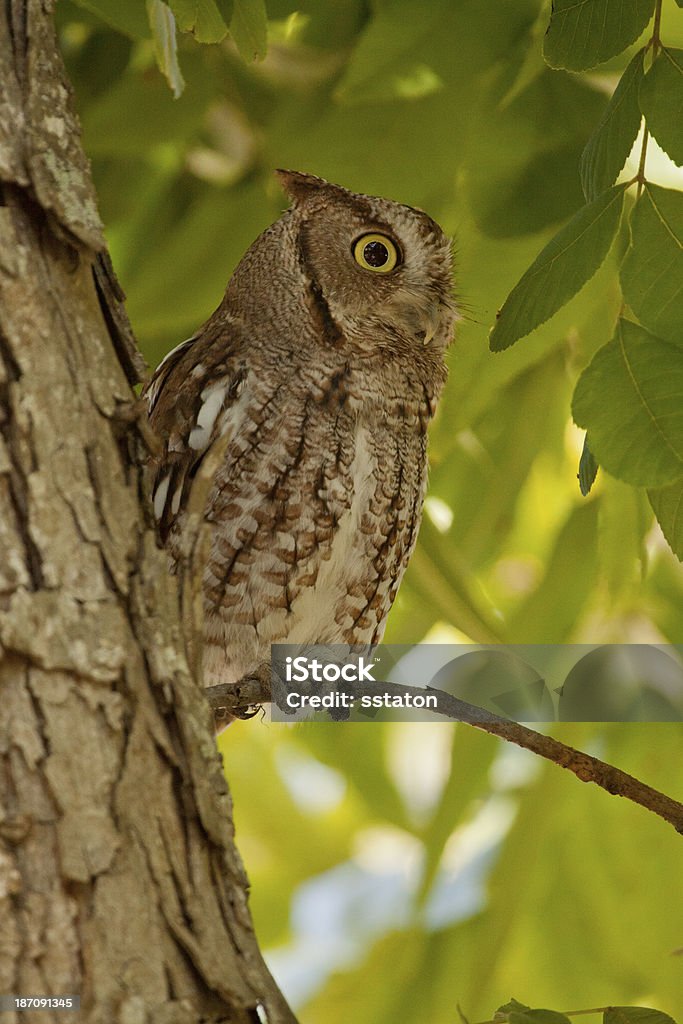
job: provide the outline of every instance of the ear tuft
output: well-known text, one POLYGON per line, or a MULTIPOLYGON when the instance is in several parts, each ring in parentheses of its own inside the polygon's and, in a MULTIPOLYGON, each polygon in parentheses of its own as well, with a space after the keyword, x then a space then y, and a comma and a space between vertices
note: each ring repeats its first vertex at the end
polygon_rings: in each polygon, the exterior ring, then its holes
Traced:
POLYGON ((277 169, 275 173, 283 188, 294 204, 304 203, 323 188, 328 187, 328 182, 321 178, 310 174, 291 170, 277 169))

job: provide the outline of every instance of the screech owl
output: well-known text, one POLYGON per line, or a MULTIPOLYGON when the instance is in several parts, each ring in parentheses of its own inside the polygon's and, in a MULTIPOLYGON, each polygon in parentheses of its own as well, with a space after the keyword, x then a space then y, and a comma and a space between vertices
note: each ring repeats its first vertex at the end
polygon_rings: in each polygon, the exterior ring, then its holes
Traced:
POLYGON ((166 355, 145 389, 151 423, 163 446, 151 462, 154 511, 173 566, 177 566, 190 495, 201 462, 220 443, 220 458, 203 510, 210 539, 202 583, 204 614, 203 684, 232 683, 270 663, 270 643, 378 643, 417 537, 426 483, 426 431, 446 379, 445 354, 455 322, 450 241, 426 213, 385 199, 356 194, 307 173, 277 171, 293 205, 251 245, 234 272, 220 306, 194 336, 166 355))

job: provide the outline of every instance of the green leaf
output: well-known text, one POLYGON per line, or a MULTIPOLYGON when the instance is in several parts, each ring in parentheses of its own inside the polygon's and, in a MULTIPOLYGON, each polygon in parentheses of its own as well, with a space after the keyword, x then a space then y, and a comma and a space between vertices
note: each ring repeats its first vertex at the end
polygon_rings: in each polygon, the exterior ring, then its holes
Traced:
POLYGON ((512 998, 509 1002, 499 1007, 494 1016, 497 1016, 501 1014, 507 1014, 514 1011, 523 1011, 531 1009, 527 1005, 523 1004, 512 998))
POLYGON ((665 1013, 654 1009, 643 1007, 610 1007, 604 1012, 603 1024, 676 1024, 672 1017, 665 1013))
POLYGON ((648 498, 665 538, 673 551, 679 559, 683 562, 683 478, 664 488, 647 490, 648 498))
MULTIPOLYGON (((486 340, 486 324, 463 323, 458 336, 458 373, 450 376, 440 415, 432 427, 432 438, 439 443, 438 453, 450 452, 458 431, 469 427, 488 410, 494 410, 499 394, 518 373, 536 364, 551 351, 565 348, 564 341, 569 334, 578 341, 583 367, 606 339, 612 336, 622 301, 613 245, 613 250, 595 275, 570 302, 522 343, 507 350, 504 359, 491 359, 486 340)), ((495 316, 495 297, 510 290, 546 241, 547 237, 493 243, 479 232, 474 235, 472 226, 463 222, 458 233, 461 271, 460 287, 474 310, 492 310, 488 317, 495 316)))
POLYGON ((106 23, 129 37, 138 39, 147 38, 149 34, 147 21, 144 14, 144 10, 137 0, 74 0, 80 7, 99 17, 106 23))
POLYGON ((508 1021, 512 1024, 570 1024, 569 1019, 566 1015, 556 1011, 538 1008, 540 1009, 515 1010, 509 1013, 508 1021))
POLYGON ((640 107, 646 120, 648 129, 661 147, 677 165, 683 164, 683 50, 664 47, 660 52, 644 79, 640 88, 640 107))
POLYGON ((551 67, 577 71, 589 69, 620 53, 638 38, 652 16, 656 0, 554 0, 550 23, 544 44, 544 58, 551 67))
POLYGON ((588 438, 586 434, 580 459, 578 476, 580 491, 583 497, 588 495, 596 478, 599 465, 588 445, 588 438))
POLYGON ((172 13, 168 5, 160 0, 147 0, 147 11, 153 39, 155 55, 158 66, 168 83, 176 99, 181 95, 185 87, 185 83, 178 63, 177 54, 176 23, 172 13))
POLYGON ((198 42, 210 44, 219 42, 226 36, 228 29, 214 0, 167 0, 169 5, 175 17, 180 30, 192 32, 198 42))
POLYGON ((618 228, 624 201, 625 185, 619 185, 608 190, 590 204, 582 208, 572 219, 545 247, 509 295, 498 315, 497 321, 490 334, 490 348, 494 351, 502 351, 546 321, 572 298, 594 274, 604 261, 618 228))
POLYGON ((621 281, 624 297, 635 314, 650 331, 676 344, 683 345, 683 193, 647 183, 631 217, 631 241, 621 269, 621 281))
POLYGON ((234 0, 233 13, 230 23, 230 33, 244 61, 252 61, 265 58, 267 50, 267 22, 266 9, 263 0, 234 0))
POLYGON ((638 99, 640 85, 643 79, 645 50, 641 49, 628 65, 621 78, 598 126, 584 149, 580 163, 581 180, 586 200, 591 201, 615 182, 628 156, 639 129, 641 118, 641 112, 638 99))
POLYGON ((619 320, 614 338, 598 352, 580 378, 574 394, 572 410, 576 423, 590 431, 591 445, 601 465, 616 477, 637 486, 658 487, 672 482, 683 475, 683 352, 678 348, 650 334, 638 325, 626 320, 619 320))
POLYGON ((234 9, 233 0, 215 0, 217 6, 221 16, 226 25, 229 25, 233 14, 234 9))

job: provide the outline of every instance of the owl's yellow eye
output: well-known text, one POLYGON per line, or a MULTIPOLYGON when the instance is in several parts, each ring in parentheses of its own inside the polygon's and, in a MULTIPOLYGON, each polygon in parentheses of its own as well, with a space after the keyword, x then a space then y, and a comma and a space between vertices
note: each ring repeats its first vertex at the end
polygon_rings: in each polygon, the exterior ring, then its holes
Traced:
POLYGON ((399 251, 395 243, 387 235, 376 233, 372 233, 361 236, 353 245, 353 254, 356 261, 363 269, 377 273, 387 273, 394 269, 399 261, 399 251))

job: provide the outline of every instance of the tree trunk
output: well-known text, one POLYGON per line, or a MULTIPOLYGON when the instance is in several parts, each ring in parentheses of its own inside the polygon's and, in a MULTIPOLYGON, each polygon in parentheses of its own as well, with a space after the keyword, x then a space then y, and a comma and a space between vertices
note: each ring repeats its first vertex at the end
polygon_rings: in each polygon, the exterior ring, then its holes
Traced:
MULTIPOLYGON (((50 0, 6 0, 0 11, 0 619, 0 994, 81 994, 80 1020, 95 1024, 194 1024, 201 1022, 295 1022, 260 957, 248 911, 244 871, 233 843, 230 802, 214 744, 210 711, 186 663, 176 587, 149 526, 139 464, 144 451, 131 386, 142 368, 106 253, 90 176, 57 47, 50 0)), ((73 1019, 73 1015, 31 1011, 2 1018, 28 1024, 73 1019)))

